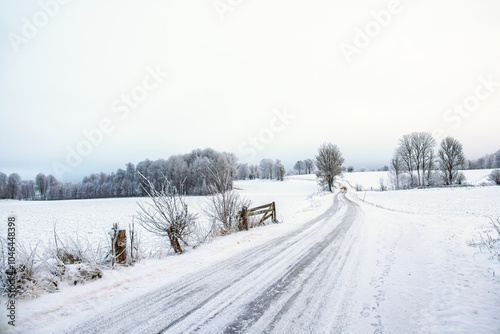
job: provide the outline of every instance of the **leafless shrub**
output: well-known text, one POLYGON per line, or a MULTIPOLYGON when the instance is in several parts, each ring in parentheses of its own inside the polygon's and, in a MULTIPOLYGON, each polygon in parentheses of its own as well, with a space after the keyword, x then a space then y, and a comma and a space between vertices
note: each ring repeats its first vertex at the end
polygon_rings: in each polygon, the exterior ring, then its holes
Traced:
POLYGON ((239 221, 239 213, 244 206, 249 207, 252 201, 240 197, 240 195, 235 191, 227 191, 207 196, 207 204, 204 210, 206 216, 212 224, 212 232, 216 235, 225 235, 240 230, 239 221))
POLYGON ((458 172, 457 176, 456 177, 456 181, 458 185, 462 185, 466 180, 466 178, 463 172, 458 172))
POLYGON ((468 242, 468 245, 471 246, 479 247, 480 249, 485 248, 492 254, 492 258, 496 259, 500 262, 500 218, 497 217, 496 219, 490 217, 490 223, 494 231, 498 235, 493 236, 488 232, 480 235, 481 241, 477 242, 473 240, 468 242))
POLYGON ((383 177, 382 176, 379 180, 380 188, 381 191, 385 191, 387 190, 387 186, 385 185, 385 181, 383 177))
POLYGON ((168 237, 171 245, 175 253, 182 253, 181 242, 186 245, 188 238, 191 234, 197 219, 197 215, 189 212, 182 193, 182 183, 180 190, 170 184, 166 178, 160 190, 155 189, 154 184, 140 174, 148 186, 143 188, 153 203, 147 204, 138 203, 140 209, 137 213, 136 219, 146 230, 159 236, 168 237))
POLYGON ((56 227, 54 224, 53 231, 55 248, 49 248, 50 253, 49 256, 55 258, 59 264, 62 264, 66 265, 71 264, 88 263, 94 265, 98 265, 104 262, 107 255, 100 242, 96 245, 92 243, 87 239, 79 237, 78 235, 74 238, 68 235, 63 242, 56 231, 56 227))

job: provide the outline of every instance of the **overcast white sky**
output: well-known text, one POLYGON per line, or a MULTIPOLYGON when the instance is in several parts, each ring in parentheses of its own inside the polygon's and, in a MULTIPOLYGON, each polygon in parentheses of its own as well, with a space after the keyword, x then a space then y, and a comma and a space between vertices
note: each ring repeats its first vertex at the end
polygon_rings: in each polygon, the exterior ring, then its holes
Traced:
POLYGON ((346 159, 346 165, 375 168, 388 164, 399 137, 413 131, 441 132, 461 140, 468 158, 475 158, 500 149, 500 1, 409 1, 291 1, 235 0, 175 1, 74 0, 55 6, 56 0, 27 1, 0 0, 0 172, 19 172, 23 178, 32 178, 38 172, 51 173, 66 181, 78 181, 90 172, 113 171, 130 161, 136 164, 145 158, 156 159, 207 147, 236 153, 241 162, 257 163, 261 158, 280 158, 290 170, 295 161, 313 157, 323 142, 336 143, 346 159), (124 94, 135 96, 134 108, 126 107, 124 94), (159 84, 150 75, 151 70, 168 73, 168 77, 158 76, 159 84), (95 131, 103 121, 107 132, 100 138, 95 131), (284 120, 276 118, 276 110, 293 115, 284 120), (85 152, 67 163, 69 151, 85 152), (94 132, 93 143, 88 143, 84 131, 94 132), (470 104, 460 113, 453 105, 470 104), (62 174, 53 169, 55 165, 66 166, 62 174), (343 49, 357 52, 347 57, 343 49), (367 30, 372 37, 358 33, 367 30))

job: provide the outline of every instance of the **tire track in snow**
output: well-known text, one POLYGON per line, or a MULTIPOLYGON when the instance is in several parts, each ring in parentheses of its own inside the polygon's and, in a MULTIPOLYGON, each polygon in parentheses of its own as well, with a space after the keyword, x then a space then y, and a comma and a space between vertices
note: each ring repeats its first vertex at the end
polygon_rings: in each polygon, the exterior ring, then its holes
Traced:
MULTIPOLYGON (((333 206, 323 214, 305 224, 301 230, 292 232, 254 249, 250 255, 238 254, 231 258, 189 277, 183 277, 178 282, 121 305, 104 315, 100 315, 74 328, 71 333, 89 333, 156 332, 160 333, 221 332, 231 333, 246 332, 272 332, 276 329, 282 330, 285 323, 291 318, 300 318, 300 327, 308 326, 311 330, 320 325, 319 329, 345 326, 334 323, 344 318, 342 314, 349 302, 339 297, 348 290, 345 286, 339 287, 337 281, 342 275, 344 266, 354 267, 350 250, 355 238, 352 228, 354 222, 359 222, 360 208, 341 194, 336 194, 333 206), (316 309, 331 307, 338 312, 328 316, 306 312, 312 307, 316 309), (338 296, 331 296, 334 291, 338 296)), ((347 281, 352 278, 348 275, 342 280, 347 281)))

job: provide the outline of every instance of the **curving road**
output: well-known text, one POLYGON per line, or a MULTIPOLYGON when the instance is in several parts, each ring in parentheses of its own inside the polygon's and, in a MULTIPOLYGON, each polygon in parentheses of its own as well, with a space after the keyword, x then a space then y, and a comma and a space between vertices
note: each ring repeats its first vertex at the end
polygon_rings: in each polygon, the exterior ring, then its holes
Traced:
POLYGON ((112 311, 89 320, 67 331, 73 333, 244 333, 334 333, 345 332, 349 328, 353 305, 352 297, 356 284, 359 245, 357 232, 363 222, 362 211, 357 204, 348 199, 343 192, 334 196, 334 203, 326 212, 305 224, 303 228, 278 238, 245 254, 240 254, 189 277, 183 277, 175 283, 116 307, 112 311))

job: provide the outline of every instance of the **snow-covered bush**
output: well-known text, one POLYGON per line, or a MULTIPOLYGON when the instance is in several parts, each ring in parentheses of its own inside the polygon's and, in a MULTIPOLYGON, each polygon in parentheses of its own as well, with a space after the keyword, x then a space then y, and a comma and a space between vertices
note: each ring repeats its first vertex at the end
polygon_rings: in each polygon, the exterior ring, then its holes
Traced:
POLYGON ((16 259, 13 268, 7 263, 7 254, 4 252, 6 243, 5 239, 0 238, 0 243, 2 247, 2 251, 0 257, 1 266, 0 289, 0 295, 4 295, 8 293, 14 293, 17 298, 36 298, 43 292, 51 292, 56 291, 59 283, 59 278, 48 269, 50 267, 45 259, 37 255, 38 245, 28 250, 20 243, 16 243, 16 259))
POLYGON ((94 265, 86 263, 79 263, 81 264, 70 265, 66 266, 65 279, 67 281, 72 285, 83 284, 88 281, 96 280, 102 278, 103 274, 100 268, 94 265))
POLYGON ((244 206, 249 207, 251 203, 249 200, 240 197, 238 193, 234 191, 226 191, 224 192, 215 194, 207 197, 207 204, 204 210, 205 214, 212 225, 211 231, 215 235, 224 235, 244 229, 240 225, 239 214, 244 206))

